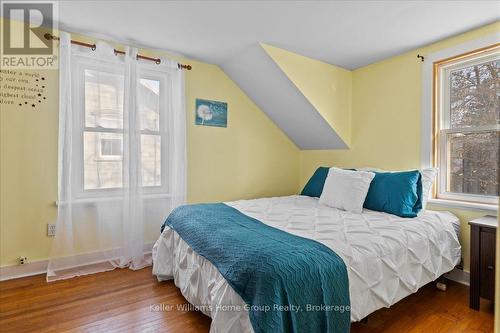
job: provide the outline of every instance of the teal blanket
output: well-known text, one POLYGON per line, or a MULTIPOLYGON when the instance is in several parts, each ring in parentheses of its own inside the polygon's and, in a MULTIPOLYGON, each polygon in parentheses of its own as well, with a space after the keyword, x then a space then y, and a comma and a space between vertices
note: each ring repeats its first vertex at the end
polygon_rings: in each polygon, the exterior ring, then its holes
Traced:
POLYGON ((316 241, 296 236, 269 226, 222 203, 189 205, 178 207, 171 213, 162 227, 162 231, 166 225, 175 230, 184 241, 198 254, 204 257, 212 263, 248 306, 250 319, 255 333, 268 332, 320 332, 347 333, 350 329, 350 303, 347 271, 344 262, 335 252, 316 241))

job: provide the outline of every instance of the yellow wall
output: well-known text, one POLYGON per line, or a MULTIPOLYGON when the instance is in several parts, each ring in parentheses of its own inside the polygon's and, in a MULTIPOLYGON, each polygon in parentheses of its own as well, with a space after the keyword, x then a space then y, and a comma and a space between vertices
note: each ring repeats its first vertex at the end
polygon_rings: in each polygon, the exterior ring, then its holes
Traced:
POLYGON ((47 90, 47 103, 43 103, 35 112, 26 107, 19 111, 17 105, 13 107, 1 105, 0 118, 0 265, 14 264, 17 257, 25 255, 33 259, 47 258, 52 240, 46 236, 46 224, 54 220, 56 213, 55 201, 57 197, 57 145, 58 121, 57 114, 58 90, 57 73, 53 70, 47 70, 38 72, 46 78, 47 87, 53 87, 47 90))
POLYGON ((219 67, 192 62, 195 69, 187 74, 186 91, 188 118, 188 202, 232 200, 242 198, 251 198, 276 195, 295 194, 298 187, 299 150, 288 138, 224 73, 219 67), (197 97, 228 102, 228 128, 194 126, 194 105, 197 97))
MULTIPOLYGON (((193 66, 193 70, 186 73, 187 148, 188 152, 188 202, 218 201, 267 196, 288 195, 296 193, 298 186, 299 160, 299 150, 251 100, 229 79, 218 66, 182 59, 193 66), (228 128, 220 128, 194 125, 195 97, 228 102, 228 128)), ((16 264, 16 258, 23 255, 33 261, 48 258, 52 239, 46 236, 46 224, 54 221, 56 215, 57 181, 58 86, 58 71, 53 70, 40 72, 46 77, 47 93, 47 103, 42 103, 38 111, 11 106, 0 105, 0 266, 16 264)))
MULTIPOLYGON (((376 167, 389 170, 420 168, 421 144, 421 62, 416 58, 417 54, 429 54, 448 47, 500 31, 500 23, 495 23, 431 45, 357 69, 353 73, 353 94, 351 140, 350 150, 301 151, 300 184, 304 184, 318 166, 369 167, 376 167)), ((454 212, 462 221, 461 240, 465 262, 465 271, 469 266, 469 228, 466 222, 470 219, 481 216, 486 213, 435 207, 430 205, 430 209, 444 209, 454 212)))
MULTIPOLYGON (((394 170, 420 167, 421 64, 416 58, 416 53, 427 54, 478 37, 500 31, 500 24, 496 23, 432 45, 358 69, 352 72, 335 69, 325 76, 319 75, 321 63, 315 72, 318 80, 310 81, 301 71, 300 58, 277 61, 297 87, 321 110, 335 110, 330 114, 323 115, 326 119, 332 115, 346 117, 340 110, 351 109, 349 101, 344 97, 352 91, 352 109, 349 125, 343 134, 350 132, 350 149, 335 151, 299 151, 296 147, 217 66, 183 59, 193 65, 193 70, 186 73, 187 137, 188 151, 188 202, 229 200, 264 196, 293 194, 306 182, 316 167, 323 165, 350 166, 370 166, 394 170), (196 97, 228 102, 228 128, 194 126, 194 101, 196 97), (313 92, 319 86, 337 88, 322 92, 330 97, 323 100, 313 92), (300 62, 296 70, 291 67, 295 60, 300 62)), ((0 116, 0 265, 14 264, 17 256, 26 255, 31 260, 48 258, 52 238, 46 236, 46 224, 54 220, 56 212, 54 202, 57 196, 57 71, 44 71, 49 89, 47 103, 38 111, 34 111, 2 106, 0 116)), ((468 220, 483 215, 483 212, 448 209, 461 218, 463 228, 461 237, 466 269, 468 271, 469 235, 468 220)), ((432 209, 447 209, 431 206, 432 209)))
POLYGON ((348 70, 275 47, 273 46, 261 43, 261 45, 291 81, 300 91, 323 117, 342 139, 348 147, 351 141, 351 112, 352 90, 352 71, 348 70))

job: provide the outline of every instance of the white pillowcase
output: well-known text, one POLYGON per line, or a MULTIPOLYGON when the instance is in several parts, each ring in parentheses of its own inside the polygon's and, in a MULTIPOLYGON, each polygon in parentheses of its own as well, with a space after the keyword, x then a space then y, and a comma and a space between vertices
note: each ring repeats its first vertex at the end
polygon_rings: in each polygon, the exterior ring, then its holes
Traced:
POLYGON ((332 167, 329 170, 319 202, 321 204, 355 213, 361 213, 365 199, 369 189, 370 184, 375 175, 373 172, 344 170, 342 169, 332 167))
POLYGON ((425 168, 427 169, 423 169, 419 170, 421 174, 422 178, 422 210, 421 212, 425 211, 429 197, 430 197, 431 190, 437 174, 437 169, 435 168, 425 168))

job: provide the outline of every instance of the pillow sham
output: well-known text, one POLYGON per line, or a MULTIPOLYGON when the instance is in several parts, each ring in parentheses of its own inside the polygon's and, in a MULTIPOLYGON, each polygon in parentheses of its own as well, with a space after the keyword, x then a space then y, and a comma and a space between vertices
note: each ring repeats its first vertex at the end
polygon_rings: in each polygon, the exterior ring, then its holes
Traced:
MULTIPOLYGON (((422 204, 422 210, 421 212, 425 211, 432 187, 434 182, 437 175, 437 168, 427 168, 421 169, 419 171, 422 177, 422 194, 421 198, 422 204)), ((369 167, 363 168, 357 168, 356 170, 376 172, 402 172, 400 171, 385 171, 380 169, 369 167)))
POLYGON ((426 210, 427 203, 429 199, 431 190, 434 182, 437 175, 437 171, 439 171, 435 168, 428 168, 420 170, 420 172, 422 176, 422 211, 426 210))
POLYGON ((329 171, 329 167, 319 167, 312 176, 306 184, 301 193, 301 195, 313 197, 320 197, 329 171))
MULTIPOLYGON (((324 186, 330 167, 319 167, 311 177, 304 187, 300 195, 308 196, 313 197, 320 197, 323 190, 324 186)), ((347 170, 356 171, 356 169, 344 169, 347 170)))
POLYGON ((393 172, 376 172, 373 180, 370 185, 364 204, 365 208, 372 210, 384 212, 396 215, 402 217, 416 217, 422 208, 422 176, 418 170, 413 171, 393 172))
POLYGON ((342 169, 332 167, 329 170, 322 192, 320 196, 319 203, 328 206, 341 209, 355 213, 361 213, 363 208, 363 204, 367 195, 370 185, 375 175, 373 172, 344 170, 342 169))

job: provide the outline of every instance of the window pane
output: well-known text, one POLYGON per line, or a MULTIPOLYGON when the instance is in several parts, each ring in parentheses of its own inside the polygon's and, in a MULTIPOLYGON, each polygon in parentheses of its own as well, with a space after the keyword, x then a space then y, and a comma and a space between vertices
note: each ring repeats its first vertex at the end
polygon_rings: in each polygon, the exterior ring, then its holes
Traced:
POLYGON ((106 133, 84 132, 84 190, 92 189, 115 188, 122 187, 122 134, 112 133, 106 133))
POLYGON ((159 131, 159 102, 160 82, 157 80, 144 79, 140 79, 138 98, 139 103, 140 121, 140 126, 141 130, 159 131))
POLYGON ((122 153, 122 140, 119 138, 105 138, 101 137, 100 144, 101 142, 101 157, 109 156, 112 157, 121 157, 122 153))
POLYGON ((499 79, 500 65, 500 60, 496 60, 489 62, 464 68, 450 73, 450 116, 452 128, 500 124, 500 83, 499 79))
POLYGON ((449 170, 449 192, 471 194, 498 196, 499 192, 498 167, 500 143, 500 132, 486 132, 484 133, 470 133, 466 134, 458 133, 448 135, 449 152, 448 150, 449 170))
POLYGON ((124 76, 111 73, 92 70, 85 70, 85 127, 100 127, 117 129, 118 128, 123 128, 123 106, 124 76))
POLYGON ((158 135, 141 135, 141 143, 142 165, 142 182, 143 186, 161 186, 161 137, 158 135))

